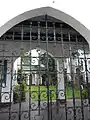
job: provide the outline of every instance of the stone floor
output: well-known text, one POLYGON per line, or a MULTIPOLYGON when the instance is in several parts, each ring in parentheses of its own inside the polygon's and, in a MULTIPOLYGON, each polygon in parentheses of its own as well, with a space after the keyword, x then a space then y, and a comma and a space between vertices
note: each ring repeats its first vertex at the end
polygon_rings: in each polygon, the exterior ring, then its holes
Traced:
MULTIPOLYGON (((40 114, 39 111, 38 102, 35 102, 31 104, 31 111, 29 111, 29 103, 27 100, 26 102, 22 102, 21 105, 21 120, 48 120, 48 114, 49 116, 49 120, 66 120, 66 113, 65 104, 60 104, 59 100, 57 104, 56 104, 55 100, 52 104, 50 102, 49 105, 49 110, 47 107, 47 102, 41 102, 40 107, 40 114), (29 119, 29 114, 31 117, 31 119, 29 119)), ((9 106, 0 109, 0 120, 20 120, 19 117, 19 112, 20 104, 18 103, 16 104, 12 104, 11 107, 11 114, 8 113, 10 113, 9 110, 10 110, 9 106), (12 117, 10 118, 9 119, 9 114, 12 117)), ((66 106, 67 104, 67 120, 74 120, 73 104, 73 101, 72 100, 68 100, 66 106)), ((76 120, 82 120, 82 113, 81 109, 82 111, 80 104, 81 104, 80 100, 76 100, 76 120)), ((85 106, 86 103, 86 107, 84 106, 83 110, 84 114, 84 120, 90 120, 90 111, 88 105, 87 107, 87 102, 88 102, 87 100, 84 104, 85 106)))

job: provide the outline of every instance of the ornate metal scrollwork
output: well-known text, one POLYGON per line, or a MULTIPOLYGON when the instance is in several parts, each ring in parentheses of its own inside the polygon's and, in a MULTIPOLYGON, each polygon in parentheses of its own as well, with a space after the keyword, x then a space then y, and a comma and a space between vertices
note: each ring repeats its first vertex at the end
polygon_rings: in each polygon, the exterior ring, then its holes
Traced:
MULTIPOLYGON (((8 120, 47 120, 84 120, 85 109, 90 108, 90 79, 89 81, 90 73, 90 67, 89 69, 90 58, 87 41, 83 40, 82 42, 83 37, 73 29, 65 23, 57 20, 51 16, 45 15, 46 16, 41 16, 27 20, 22 22, 6 33, 2 36, 3 40, 2 43, 0 40, 0 101, 0 105, 8 103, 8 105, 4 107, 0 108, 0 113, 7 113, 8 117, 8 120), (7 66, 5 66, 4 60, 7 60, 7 66), (37 52, 32 53, 33 48, 37 52), (15 62, 16 58, 21 58, 18 60, 15 62), (14 62, 17 65, 15 67, 14 62), (5 81, 5 86, 3 86, 5 81), (33 55, 36 54, 36 56, 33 55)), ((1 120, 1 115, 0 118, 1 120)))

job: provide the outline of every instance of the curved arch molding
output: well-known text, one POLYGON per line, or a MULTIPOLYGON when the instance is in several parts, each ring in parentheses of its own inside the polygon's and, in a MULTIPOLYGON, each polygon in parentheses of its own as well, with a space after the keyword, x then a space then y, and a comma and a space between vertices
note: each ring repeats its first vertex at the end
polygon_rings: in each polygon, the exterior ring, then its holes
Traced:
POLYGON ((66 23, 72 27, 77 31, 86 39, 90 46, 90 31, 83 25, 78 21, 72 17, 63 12, 60 11, 51 7, 41 7, 43 8, 39 8, 25 12, 24 13, 17 16, 6 23, 2 26, 0 28, 0 36, 1 36, 11 28, 17 24, 25 20, 29 19, 33 17, 44 15, 46 15, 46 14, 53 17, 66 23))

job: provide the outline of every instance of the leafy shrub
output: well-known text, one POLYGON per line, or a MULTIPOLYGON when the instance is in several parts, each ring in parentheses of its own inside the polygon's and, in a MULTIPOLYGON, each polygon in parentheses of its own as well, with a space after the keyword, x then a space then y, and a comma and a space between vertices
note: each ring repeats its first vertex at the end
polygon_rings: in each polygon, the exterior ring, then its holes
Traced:
POLYGON ((14 87, 13 94, 13 99, 14 103, 20 102, 21 101, 25 101, 25 95, 27 88, 27 87, 26 83, 23 79, 22 84, 18 84, 14 87))
POLYGON ((85 87, 82 92, 82 97, 83 99, 87 99, 88 97, 88 91, 85 87))

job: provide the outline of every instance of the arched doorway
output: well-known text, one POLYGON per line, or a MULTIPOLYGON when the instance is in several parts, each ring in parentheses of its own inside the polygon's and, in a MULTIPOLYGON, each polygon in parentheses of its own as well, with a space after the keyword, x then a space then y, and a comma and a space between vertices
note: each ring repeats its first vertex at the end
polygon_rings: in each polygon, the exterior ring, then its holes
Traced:
MULTIPOLYGON (((31 50, 31 59, 30 56, 30 51, 27 52, 23 54, 22 67, 22 72, 25 77, 26 81, 26 84, 29 85, 29 79, 30 81, 30 85, 44 85, 45 87, 46 83, 46 77, 48 77, 46 73, 47 62, 46 61, 46 51, 39 48, 38 48, 31 50), (31 65, 31 69, 30 67, 31 65)), ((56 60, 55 61, 54 56, 49 53, 48 54, 48 68, 49 72, 53 72, 49 74, 49 76, 50 82, 49 80, 50 85, 55 84, 57 81, 57 77, 55 76, 57 76, 55 64, 56 60)), ((17 79, 17 83, 20 83, 20 78, 21 62, 21 57, 20 57, 16 59, 14 63, 14 69, 16 76, 15 78, 17 79)))
POLYGON ((89 87, 90 83, 89 78, 90 75, 89 70, 90 59, 89 46, 88 41, 89 43, 89 37, 86 33, 82 33, 87 29, 83 28, 78 32, 78 27, 72 28, 70 25, 70 23, 66 24, 66 18, 60 20, 58 15, 63 16, 56 11, 51 8, 53 13, 47 12, 48 14, 44 13, 44 11, 48 11, 44 8, 42 12, 39 8, 38 11, 39 15, 35 15, 37 14, 32 12, 31 11, 29 19, 27 14, 27 19, 22 17, 22 20, 11 24, 12 27, 5 32, 0 39, 0 49, 1 49, 0 53, 1 67, 1 85, 0 89, 1 93, 1 103, 5 104, 9 102, 9 107, 6 107, 6 112, 1 112, 0 118, 4 119, 9 119, 22 120, 26 119, 30 120, 55 120, 64 119, 68 120, 70 119, 75 120, 80 119, 84 120, 85 118, 89 119, 89 113, 87 117, 90 100, 90 92, 89 87), (18 72, 15 71, 13 64, 18 57, 20 57, 20 68, 18 72), (32 56, 31 53, 32 50, 38 48, 38 54, 40 54, 40 49, 46 50, 43 54, 36 56, 32 56), (38 78, 37 79, 37 83, 33 82, 37 86, 33 86, 31 81, 34 74, 37 74, 38 78), (38 81, 40 81, 42 72, 45 80, 45 84, 41 85, 38 81), (32 65, 32 57, 35 63, 36 58, 38 61, 38 65, 32 65), (27 72, 29 74, 28 85, 26 83, 27 72), (24 54, 29 51, 28 56, 24 54), (25 67, 27 68, 25 73, 23 70, 25 71, 25 67), (52 82, 50 81, 56 81, 56 83, 52 82))

